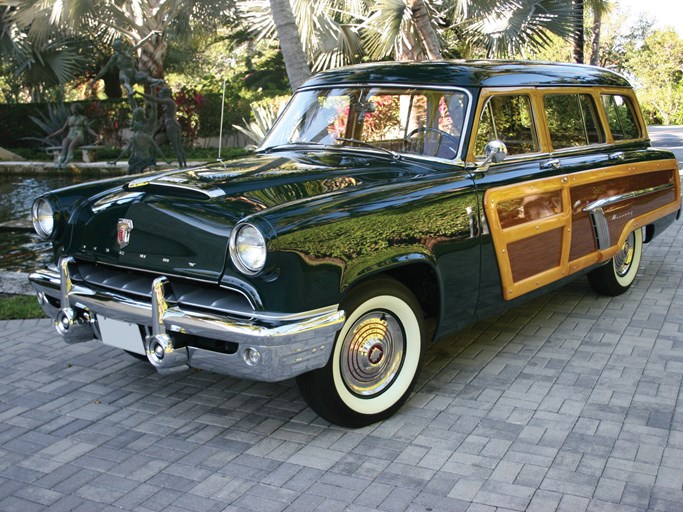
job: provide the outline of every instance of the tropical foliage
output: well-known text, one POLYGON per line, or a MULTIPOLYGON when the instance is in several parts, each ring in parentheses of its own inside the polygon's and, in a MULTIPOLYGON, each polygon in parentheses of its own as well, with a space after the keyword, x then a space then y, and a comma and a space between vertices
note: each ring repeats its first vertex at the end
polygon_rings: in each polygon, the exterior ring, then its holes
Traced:
MULTIPOLYGON (((573 60, 581 48, 589 61, 629 74, 637 83, 644 111, 650 120, 661 122, 682 122, 680 38, 672 32, 656 34, 645 21, 633 29, 623 26, 623 15, 614 11, 615 0, 244 0, 36 0, 0 0, 0 103, 77 101, 88 98, 88 83, 109 58, 114 37, 122 37, 130 48, 156 30, 163 34, 151 38, 135 52, 138 67, 152 76, 164 77, 187 108, 184 122, 191 137, 215 134, 219 127, 221 109, 215 95, 226 95, 226 128, 249 115, 248 105, 288 92, 311 72, 357 62, 386 59, 517 57, 552 60, 573 60), (280 32, 272 17, 273 9, 292 13, 291 23, 278 13, 280 32), (290 70, 292 49, 304 58, 295 72, 290 70)), ((116 72, 105 75, 98 97, 118 97, 122 94, 116 72)), ((256 134, 272 116, 264 111, 246 122, 256 134)))
POLYGON ((243 125, 233 125, 233 128, 245 135, 250 140, 254 143, 248 147, 252 148, 259 144, 264 138, 267 132, 274 123, 289 97, 287 96, 279 96, 255 102, 252 106, 252 114, 253 120, 249 121, 243 118, 243 125))
MULTIPOLYGON (((482 51, 489 57, 515 55, 521 48, 540 49, 549 44, 551 33, 569 39, 574 33, 574 9, 571 3, 563 0, 478 0, 473 2, 465 0, 378 0, 371 2, 367 0, 291 0, 292 10, 300 33, 301 43, 314 71, 360 61, 365 58, 376 60, 392 57, 401 60, 411 60, 440 57, 444 52, 467 57, 472 48, 482 51), (459 42, 457 48, 447 47, 445 43, 455 33, 459 42), (436 38, 436 49, 430 42, 430 31, 436 38)), ((248 0, 239 4, 239 10, 259 37, 275 37, 276 30, 267 0, 248 0)))
POLYGON ((95 63, 85 57, 86 53, 103 57, 111 52, 107 47, 116 37, 123 37, 133 46, 155 31, 166 35, 149 39, 139 52, 139 69, 154 77, 163 77, 169 36, 186 38, 192 27, 200 27, 205 30, 229 23, 235 11, 232 0, 217 2, 210 0, 131 0, 123 1, 101 0, 23 0, 22 2, 0 1, 2 12, 2 52, 15 62, 15 76, 23 76, 25 84, 31 89, 34 99, 43 98, 42 89, 55 85, 62 86, 86 73, 95 63), (190 24, 191 19, 202 19, 201 23, 190 24))
POLYGON ((632 71, 639 98, 645 115, 650 123, 673 124, 683 124, 683 42, 672 29, 655 31, 645 38, 638 50, 629 54, 624 68, 632 71))

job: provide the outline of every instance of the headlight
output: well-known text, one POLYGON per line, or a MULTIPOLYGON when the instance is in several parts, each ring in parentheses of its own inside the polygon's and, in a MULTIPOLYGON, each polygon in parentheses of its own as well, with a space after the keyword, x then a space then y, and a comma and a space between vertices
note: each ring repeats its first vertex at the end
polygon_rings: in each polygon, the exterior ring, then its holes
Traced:
POLYGON ((55 222, 54 211, 49 201, 45 199, 41 198, 34 202, 32 209, 32 219, 34 228, 38 235, 43 238, 48 239, 54 234, 55 222))
POLYGON ((243 273, 249 275, 254 275, 261 271, 265 266, 267 253, 266 241, 261 231, 251 224, 243 224, 235 227, 231 235, 230 242, 230 255, 233 262, 238 269, 243 273))

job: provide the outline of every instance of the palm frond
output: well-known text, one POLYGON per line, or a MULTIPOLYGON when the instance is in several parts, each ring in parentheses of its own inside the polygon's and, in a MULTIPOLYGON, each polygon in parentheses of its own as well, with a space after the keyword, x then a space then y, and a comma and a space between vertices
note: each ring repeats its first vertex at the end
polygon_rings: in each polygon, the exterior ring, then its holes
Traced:
POLYGON ((465 26, 465 33, 471 43, 485 48, 489 57, 505 57, 516 54, 526 48, 537 50, 542 49, 551 44, 550 34, 554 34, 562 38, 569 39, 573 35, 575 14, 571 3, 561 0, 529 0, 518 3, 508 10, 494 12, 472 21, 465 26))
POLYGON ((39 48, 34 46, 29 57, 19 62, 15 73, 16 77, 22 75, 28 84, 50 86, 64 84, 81 75, 83 71, 84 60, 74 48, 61 45, 48 45, 47 47, 39 48))
POLYGON ((411 13, 404 0, 378 0, 375 4, 375 11, 366 22, 361 25, 361 32, 367 55, 373 60, 380 60, 392 54, 396 45, 402 43, 409 43, 403 35, 410 31, 411 19, 411 13))
POLYGON ((276 36, 276 28, 270 12, 270 8, 268 0, 246 0, 238 4, 238 11, 240 16, 245 22, 249 31, 256 35, 256 39, 266 39, 273 40, 276 36))
POLYGON ((355 26, 334 23, 330 21, 329 26, 329 30, 325 32, 326 37, 320 41, 320 48, 314 60, 313 71, 317 71, 334 68, 353 63, 360 62, 364 54, 363 42, 355 26))

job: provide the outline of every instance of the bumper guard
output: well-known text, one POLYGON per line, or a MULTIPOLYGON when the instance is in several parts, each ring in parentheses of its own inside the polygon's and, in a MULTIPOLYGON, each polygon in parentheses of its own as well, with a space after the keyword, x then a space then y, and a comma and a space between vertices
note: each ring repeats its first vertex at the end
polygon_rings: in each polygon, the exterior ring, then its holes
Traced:
POLYGON ((147 302, 104 289, 72 281, 71 266, 75 264, 72 257, 60 258, 58 267, 40 270, 30 274, 29 280, 37 292, 39 302, 67 343, 80 343, 99 337, 96 316, 101 315, 111 319, 147 326, 151 331, 144 341, 147 357, 160 373, 170 373, 190 367, 203 369, 237 377, 270 382, 281 381, 324 366, 329 359, 336 334, 345 320, 345 313, 336 306, 294 315, 272 315, 256 312, 248 319, 207 312, 185 310, 165 299, 170 295, 171 282, 164 276, 156 278, 152 284, 151 301, 147 302), (175 346, 174 332, 238 344, 237 352, 229 354, 192 346, 175 346))

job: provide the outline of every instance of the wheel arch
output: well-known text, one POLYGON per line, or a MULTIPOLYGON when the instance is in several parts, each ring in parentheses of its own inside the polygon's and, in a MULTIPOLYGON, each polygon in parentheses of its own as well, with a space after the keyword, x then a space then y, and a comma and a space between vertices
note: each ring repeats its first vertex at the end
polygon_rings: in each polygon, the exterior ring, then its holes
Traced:
POLYGON ((342 284, 342 292, 345 297, 359 286, 376 279, 387 277, 399 282, 407 288, 415 297, 421 307, 428 326, 428 339, 432 338, 438 321, 441 309, 441 287, 435 266, 432 261, 425 257, 419 258, 415 257, 413 263, 396 262, 392 265, 367 271, 359 274, 353 281, 345 280, 342 284))

